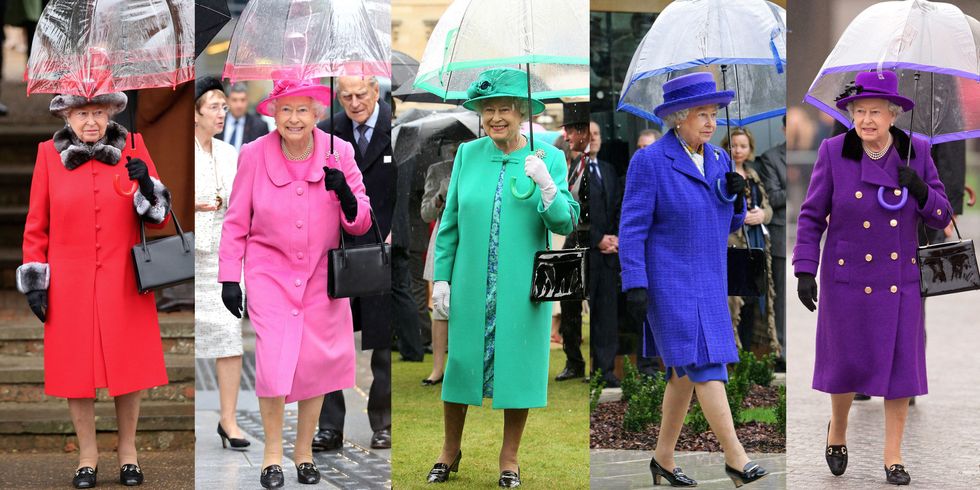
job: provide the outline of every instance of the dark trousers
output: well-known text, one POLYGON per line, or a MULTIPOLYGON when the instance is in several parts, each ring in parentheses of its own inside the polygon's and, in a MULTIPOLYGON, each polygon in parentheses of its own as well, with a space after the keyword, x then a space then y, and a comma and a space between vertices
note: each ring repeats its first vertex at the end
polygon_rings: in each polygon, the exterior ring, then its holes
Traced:
POLYGON ((431 345, 432 340, 431 333, 431 319, 429 309, 429 297, 428 282, 423 278, 424 270, 424 260, 428 250, 417 251, 413 250, 410 254, 411 286, 411 291, 415 304, 417 315, 421 330, 421 340, 423 345, 431 345))
POLYGON ((563 351, 566 356, 566 368, 584 370, 585 366, 585 361, 581 352, 582 334, 582 301, 562 301, 561 306, 559 332, 562 337, 563 345, 563 351))
POLYGON ((412 294, 412 280, 410 266, 410 256, 407 249, 400 247, 392 247, 392 325, 394 332, 397 336, 397 348, 403 359, 411 361, 422 361, 424 354, 421 333, 423 324, 418 315, 416 302, 412 294))
MULTIPOLYGON (((369 392, 367 408, 369 421, 372 431, 377 431, 390 428, 391 424, 391 349, 374 349, 372 353, 371 364, 373 379, 369 392)), ((319 430, 332 429, 343 433, 346 410, 343 391, 335 391, 325 395, 319 419, 319 430)))
POLYGON ((590 249, 589 254, 590 265, 589 292, 591 356, 593 360, 592 373, 601 368, 604 377, 613 376, 616 355, 618 348, 618 304, 619 284, 618 271, 614 268, 606 265, 605 260, 609 258, 596 249, 590 249))
POLYGON ((787 348, 785 340, 786 306, 786 261, 785 257, 772 256, 773 277, 775 294, 774 301, 774 311, 778 342, 782 350, 782 358, 786 359, 787 348))
POLYGON ((737 328, 740 342, 744 351, 751 351, 754 332, 754 324, 756 316, 760 315, 759 308, 759 297, 743 297, 744 303, 741 309, 740 321, 737 328))

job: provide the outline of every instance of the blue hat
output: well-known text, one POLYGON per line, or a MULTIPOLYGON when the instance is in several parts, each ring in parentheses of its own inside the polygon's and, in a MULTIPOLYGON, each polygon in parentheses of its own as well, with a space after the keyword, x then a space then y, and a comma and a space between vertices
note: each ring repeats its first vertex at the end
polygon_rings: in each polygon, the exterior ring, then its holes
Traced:
POLYGON ((707 72, 697 72, 678 77, 667 82, 663 85, 664 93, 664 102, 654 109, 654 113, 658 118, 662 118, 666 115, 682 110, 705 105, 716 104, 720 106, 727 106, 735 96, 734 91, 718 91, 712 74, 707 72))

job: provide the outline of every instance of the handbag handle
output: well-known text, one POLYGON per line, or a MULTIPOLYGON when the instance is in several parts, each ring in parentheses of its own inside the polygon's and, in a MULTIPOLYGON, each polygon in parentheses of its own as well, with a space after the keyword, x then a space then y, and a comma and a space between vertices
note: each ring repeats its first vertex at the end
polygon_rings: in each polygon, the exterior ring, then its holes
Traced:
MULTIPOLYGON (((383 240, 377 220, 373 209, 369 209, 370 216, 372 221, 372 228, 374 232, 375 238, 377 244, 383 244, 383 240)), ((343 259, 346 263, 347 257, 347 249, 344 238, 345 233, 341 229, 340 238, 340 247, 343 259)), ((383 257, 383 261, 386 265, 389 259, 386 254, 382 253, 383 257)))
MULTIPOLYGON (((180 236, 185 253, 190 253, 190 247, 185 237, 184 233, 174 212, 172 206, 169 211, 169 214, 172 219, 176 229, 178 236, 180 236)), ((150 254, 147 245, 145 231, 145 222, 140 218, 140 237, 142 248, 145 258, 145 262, 150 262, 151 260, 150 254)))

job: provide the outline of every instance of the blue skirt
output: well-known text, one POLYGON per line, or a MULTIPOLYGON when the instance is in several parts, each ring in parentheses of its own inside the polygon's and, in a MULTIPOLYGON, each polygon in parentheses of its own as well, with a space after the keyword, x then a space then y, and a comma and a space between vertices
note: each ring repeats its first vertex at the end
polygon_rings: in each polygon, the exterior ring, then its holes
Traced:
POLYGON ((672 376, 672 372, 675 371, 678 377, 688 376, 692 382, 720 381, 727 383, 729 378, 726 364, 722 363, 714 363, 710 362, 706 342, 704 338, 703 333, 700 328, 698 329, 696 362, 685 366, 667 366, 665 373, 666 380, 669 381, 672 376))

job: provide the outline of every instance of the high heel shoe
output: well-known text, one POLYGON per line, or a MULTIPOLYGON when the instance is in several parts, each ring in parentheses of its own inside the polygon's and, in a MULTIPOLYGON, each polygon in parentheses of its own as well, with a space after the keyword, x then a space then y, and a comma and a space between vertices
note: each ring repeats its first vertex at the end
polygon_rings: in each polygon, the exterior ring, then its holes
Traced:
POLYGON ((662 478, 666 478, 671 487, 693 487, 697 486, 697 482, 683 473, 680 467, 675 467, 672 472, 663 467, 652 457, 649 464, 655 485, 660 485, 662 478))
POLYGON ((436 463, 430 471, 427 478, 427 483, 442 483, 448 480, 450 472, 458 472, 458 469, 462 454, 461 450, 459 450, 456 456, 450 465, 447 465, 443 463, 436 463))
POLYGON ((260 476, 260 483, 263 488, 279 488, 284 486, 283 468, 279 465, 273 464, 262 469, 260 476))
POLYGON ((242 438, 232 438, 227 434, 219 422, 217 429, 217 433, 221 439, 223 448, 227 448, 227 444, 230 443, 232 450, 243 450, 251 445, 249 440, 242 438))
POLYGON ((830 445, 829 440, 830 422, 828 422, 828 431, 826 449, 826 460, 832 474, 836 476, 843 475, 846 470, 848 460, 847 449, 846 445, 830 445))
POLYGON ((909 485, 911 480, 910 476, 902 464, 894 464, 885 468, 887 483, 897 485, 909 485))
POLYGON ((73 478, 72 483, 75 488, 84 489, 95 487, 97 483, 97 467, 95 468, 86 466, 77 469, 73 478))
POLYGON ((520 471, 519 466, 516 473, 510 470, 505 470, 501 472, 498 481, 498 486, 504 488, 515 488, 521 486, 520 471))
POLYGON ((138 464, 123 464, 120 469, 120 475, 119 480, 122 485, 129 486, 138 486, 142 484, 144 480, 144 477, 138 464))
POLYGON ((751 461, 743 467, 742 472, 730 467, 726 462, 725 468, 725 472, 733 482, 737 488, 760 479, 768 475, 768 472, 761 466, 754 462, 751 461))
POLYGON ((306 484, 315 484, 319 482, 321 478, 321 475, 314 462, 305 462, 297 465, 297 476, 299 483, 306 484))

